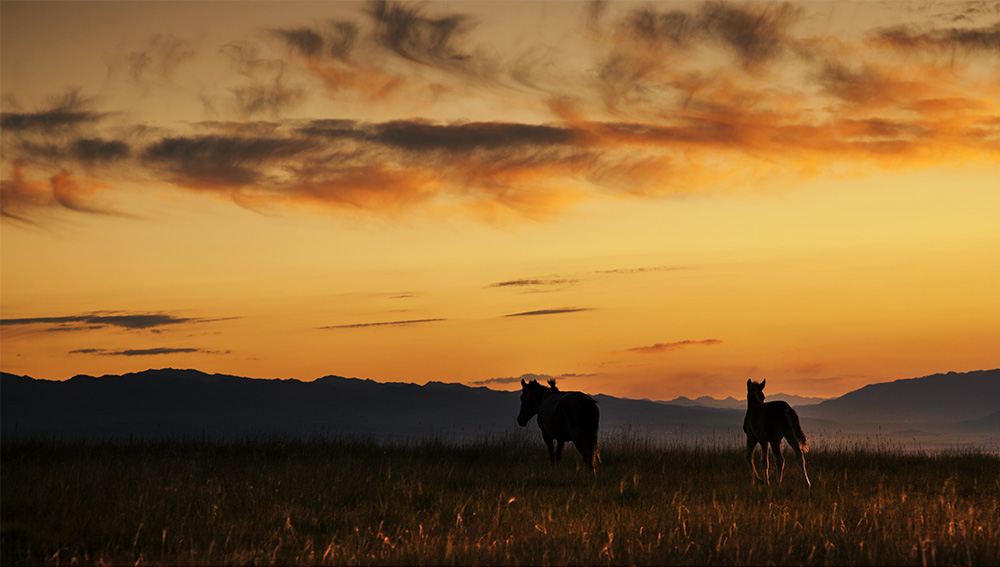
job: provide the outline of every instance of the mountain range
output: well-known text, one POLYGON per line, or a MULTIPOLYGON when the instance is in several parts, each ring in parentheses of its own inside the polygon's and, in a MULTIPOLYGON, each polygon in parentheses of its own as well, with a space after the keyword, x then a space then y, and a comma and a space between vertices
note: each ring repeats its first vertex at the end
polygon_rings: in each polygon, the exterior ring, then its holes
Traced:
MULTIPOLYGON (((737 399, 730 396, 723 399, 718 399, 707 396, 703 396, 693 399, 687 397, 681 396, 668 401, 659 401, 659 403, 671 405, 691 407, 697 406, 704 407, 710 407, 728 409, 741 409, 745 410, 747 403, 745 399, 737 399)), ((767 396, 767 401, 785 401, 794 407, 805 405, 814 405, 825 401, 829 398, 807 397, 782 393, 772 394, 767 396)))
MULTIPOLYGON (((254 438, 262 436, 310 437, 346 436, 402 441, 433 438, 461 442, 493 436, 538 435, 537 426, 530 424, 527 433, 514 423, 519 409, 518 393, 439 382, 418 385, 329 376, 308 382, 291 379, 257 379, 176 369, 159 369, 121 375, 92 376, 80 375, 65 381, 41 380, 5 373, 0 378, 0 430, 5 438, 38 436, 68 438, 254 438)), ((1000 440, 1000 369, 962 373, 951 373, 870 385, 816 405, 793 402, 812 441, 832 441, 846 435, 898 435, 927 447, 970 444, 995 448, 1000 440)), ((680 403, 618 398, 598 394, 603 438, 650 438, 671 442, 740 443, 745 402, 739 407, 705 407, 685 398, 680 403)))

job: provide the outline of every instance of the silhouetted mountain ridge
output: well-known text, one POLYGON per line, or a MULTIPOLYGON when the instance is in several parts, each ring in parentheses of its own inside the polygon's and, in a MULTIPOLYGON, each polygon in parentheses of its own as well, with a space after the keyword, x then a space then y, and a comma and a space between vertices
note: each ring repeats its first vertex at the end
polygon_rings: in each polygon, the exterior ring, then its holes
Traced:
POLYGON ((850 423, 955 423, 980 419, 1000 410, 1000 369, 958 373, 954 372, 868 385, 835 399, 798 409, 801 414, 822 419, 833 419, 850 423))
MULTIPOLYGON (((746 399, 737 399, 730 396, 723 399, 718 399, 707 396, 703 396, 693 399, 683 396, 669 400, 658 401, 658 403, 689 407, 699 406, 706 407, 732 409, 745 409, 747 404, 746 399)), ((768 401, 785 401, 794 407, 817 404, 827 400, 827 398, 810 397, 806 397, 782 393, 770 394, 766 396, 768 401)))
MULTIPOLYGON (((359 436, 402 440, 433 437, 465 441, 493 435, 526 434, 514 422, 519 408, 518 393, 433 381, 422 386, 411 383, 388 383, 330 375, 308 383, 294 379, 259 379, 168 368, 119 375, 93 376, 79 375, 65 381, 50 381, 4 373, 0 379, 0 415, 4 435, 53 435, 63 437, 153 436, 230 438, 276 435, 300 437, 319 436, 359 436)), ((929 424, 942 431, 997 435, 1000 418, 1000 369, 962 374, 953 373, 867 386, 840 398, 815 405, 796 406, 808 432, 851 430, 853 426, 875 423, 903 432, 922 430, 929 424)), ((654 401, 624 399, 598 394, 604 435, 628 434, 685 440, 719 438, 729 442, 740 437, 745 401, 736 409, 672 405, 654 401)), ((537 425, 531 424, 528 435, 537 435, 537 425)))

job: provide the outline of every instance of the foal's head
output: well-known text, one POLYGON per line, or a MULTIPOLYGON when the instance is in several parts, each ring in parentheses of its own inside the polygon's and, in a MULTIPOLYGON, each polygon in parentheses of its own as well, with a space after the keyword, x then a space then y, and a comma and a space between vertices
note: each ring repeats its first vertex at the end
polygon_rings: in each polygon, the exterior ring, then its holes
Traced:
POLYGON ((521 402, 520 412, 516 422, 521 426, 525 426, 531 418, 537 414, 542 400, 549 392, 557 390, 555 380, 549 380, 549 387, 539 384, 536 379, 529 382, 521 379, 522 391, 520 398, 521 402))
POLYGON ((763 403, 765 397, 763 392, 766 382, 766 378, 759 383, 755 382, 748 378, 747 385, 747 394, 748 400, 758 403, 763 403))

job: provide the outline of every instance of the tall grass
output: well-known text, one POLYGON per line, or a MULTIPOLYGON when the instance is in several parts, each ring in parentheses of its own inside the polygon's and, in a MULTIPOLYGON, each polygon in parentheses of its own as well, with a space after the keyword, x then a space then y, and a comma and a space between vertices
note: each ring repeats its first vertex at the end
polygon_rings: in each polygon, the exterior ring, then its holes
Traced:
POLYGON ((662 447, 639 439, 611 439, 602 446, 602 461, 596 478, 575 466, 581 459, 570 445, 560 466, 550 468, 542 442, 533 436, 457 446, 439 442, 389 446, 367 440, 200 442, 165 441, 86 443, 23 440, 2 443, 0 486, 0 560, 4 565, 33 564, 264 564, 493 565, 520 564, 995 564, 1000 555, 1000 458, 985 453, 905 454, 855 448, 811 452, 806 456, 813 487, 807 491, 790 461, 782 486, 752 486, 739 448, 662 447))

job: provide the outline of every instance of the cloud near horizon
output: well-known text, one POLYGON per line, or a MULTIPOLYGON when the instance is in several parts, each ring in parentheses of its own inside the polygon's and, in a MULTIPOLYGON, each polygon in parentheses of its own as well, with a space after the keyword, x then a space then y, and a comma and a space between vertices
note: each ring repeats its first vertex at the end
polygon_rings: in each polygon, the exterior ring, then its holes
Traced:
MULTIPOLYGON (((131 191, 137 178, 182 192, 214 194, 256 211, 313 207, 391 213, 414 210, 466 210, 492 221, 514 217, 545 218, 576 202, 627 195, 638 199, 751 186, 751 181, 801 178, 833 171, 858 172, 1000 158, 1000 84, 993 78, 999 24, 959 26, 942 16, 932 29, 898 27, 870 29, 861 41, 804 35, 799 29, 807 5, 707 2, 679 10, 673 5, 632 8, 600 3, 578 22, 579 35, 590 40, 595 60, 573 72, 545 58, 533 64, 501 47, 477 44, 478 22, 469 15, 437 12, 439 7, 374 0, 355 20, 268 30, 266 38, 225 45, 214 54, 232 60, 232 118, 206 123, 201 116, 171 127, 138 121, 122 126, 127 118, 74 91, 45 108, 1 113, 3 166, 1 217, 6 221, 31 223, 43 210, 109 214, 115 193, 131 191), (491 92, 521 100, 551 117, 543 121, 395 119, 368 122, 342 117, 284 118, 308 99, 306 85, 319 80, 330 100, 382 106, 424 98, 436 104, 491 92), (251 119, 266 113, 268 123, 251 119)), ((192 61, 207 56, 205 50, 161 34, 118 63, 131 69, 127 76, 152 88, 192 61)))
POLYGON ((494 384, 498 385, 509 384, 519 384, 521 380, 528 381, 535 380, 541 383, 545 383, 549 380, 556 380, 594 376, 591 374, 583 374, 569 373, 556 376, 541 374, 527 373, 517 377, 497 377, 481 380, 469 382, 470 385, 482 386, 494 384))

